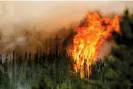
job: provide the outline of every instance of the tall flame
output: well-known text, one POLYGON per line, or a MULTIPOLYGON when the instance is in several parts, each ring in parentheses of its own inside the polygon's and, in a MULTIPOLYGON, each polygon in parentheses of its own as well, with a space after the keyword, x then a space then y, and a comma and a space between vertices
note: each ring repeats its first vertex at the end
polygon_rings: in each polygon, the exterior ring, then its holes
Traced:
POLYGON ((103 44, 106 40, 108 38, 111 36, 111 32, 114 31, 119 32, 120 30, 120 25, 119 27, 120 20, 119 16, 115 16, 113 19, 107 18, 101 18, 99 14, 96 12, 91 12, 93 13, 88 13, 88 14, 85 20, 85 23, 81 26, 76 29, 77 34, 74 37, 73 42, 73 46, 72 55, 75 63, 74 64, 74 69, 75 71, 80 73, 81 78, 83 78, 85 75, 89 77, 91 73, 91 68, 92 64, 96 63, 97 59, 98 61, 97 57, 103 44))

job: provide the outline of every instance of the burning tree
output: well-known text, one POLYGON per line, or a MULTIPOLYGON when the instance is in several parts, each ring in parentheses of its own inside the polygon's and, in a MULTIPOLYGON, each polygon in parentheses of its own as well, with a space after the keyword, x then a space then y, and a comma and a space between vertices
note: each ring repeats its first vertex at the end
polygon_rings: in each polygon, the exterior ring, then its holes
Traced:
POLYGON ((76 72, 80 72, 80 75, 82 79, 86 74, 89 77, 91 73, 91 68, 92 64, 97 63, 95 62, 99 59, 96 57, 98 57, 100 50, 102 46, 107 40, 107 39, 111 37, 111 32, 114 31, 119 33, 120 28, 119 26, 120 20, 119 16, 115 16, 113 19, 105 18, 100 17, 98 13, 96 12, 92 12, 94 13, 88 13, 87 17, 86 15, 85 23, 76 29, 77 34, 74 36, 73 43, 72 55, 75 63, 74 65, 74 69, 76 72))

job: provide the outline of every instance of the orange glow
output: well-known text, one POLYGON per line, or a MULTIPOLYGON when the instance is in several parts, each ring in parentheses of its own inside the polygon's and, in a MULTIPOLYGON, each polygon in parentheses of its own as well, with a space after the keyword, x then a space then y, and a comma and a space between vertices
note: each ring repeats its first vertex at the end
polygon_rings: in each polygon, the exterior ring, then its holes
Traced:
POLYGON ((91 73, 91 68, 92 64, 96 63, 97 59, 98 61, 97 57, 103 44, 107 39, 107 38, 111 37, 111 32, 114 31, 119 32, 120 30, 120 25, 119 27, 120 20, 119 16, 115 16, 113 19, 107 18, 101 18, 97 12, 92 12, 94 13, 88 13, 87 17, 86 15, 85 23, 81 26, 76 29, 77 34, 74 37, 73 41, 73 45, 72 54, 74 62, 74 68, 75 72, 79 72, 82 79, 85 76, 89 77, 91 73))

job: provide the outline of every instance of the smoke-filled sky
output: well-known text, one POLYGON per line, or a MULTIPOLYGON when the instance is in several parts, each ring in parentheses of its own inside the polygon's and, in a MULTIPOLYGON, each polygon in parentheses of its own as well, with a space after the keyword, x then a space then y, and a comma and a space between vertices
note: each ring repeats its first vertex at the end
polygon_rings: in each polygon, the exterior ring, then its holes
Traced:
MULTIPOLYGON (((0 38, 0 53, 11 52, 12 52, 13 49, 17 48, 21 50, 28 50, 32 52, 36 51, 36 48, 44 46, 45 43, 44 40, 45 37, 50 36, 51 38, 51 34, 47 32, 53 32, 60 28, 64 27, 68 27, 73 24, 80 22, 86 15, 88 12, 89 11, 96 11, 94 10, 101 11, 99 12, 103 15, 122 14, 122 13, 126 6, 127 7, 128 7, 131 12, 133 12, 133 2, 119 1, 83 1, 85 2, 79 1, 80 2, 72 1, 63 1, 65 2, 57 1, 48 1, 40 2, 34 1, 26 2, 22 1, 24 2, 0 2, 0 34, 2 31, 2 41, 0 38), (25 33, 28 30, 28 32, 30 28, 30 32, 27 36, 26 38, 25 33), (36 29, 38 31, 35 31, 35 27, 36 29)), ((106 47, 102 49, 103 53, 102 51, 100 55, 102 55, 107 52, 106 48, 108 49, 109 48, 108 44, 107 43, 108 48, 106 47)), ((60 34, 65 37, 65 33, 67 33, 66 31, 62 31, 65 32, 62 34, 61 32, 60 34)))
POLYGON ((55 1, 33 2, 32 1, 28 2, 24 1, 26 2, 0 2, 0 26, 4 33, 5 32, 7 34, 13 31, 15 26, 17 26, 22 25, 19 27, 25 26, 29 26, 27 25, 33 26, 38 25, 38 28, 50 31, 54 31, 52 30, 55 29, 65 26, 69 26, 67 25, 80 21, 86 15, 88 11, 99 10, 102 14, 106 15, 112 13, 122 13, 125 7, 128 7, 130 11, 133 11, 133 2, 119 1, 118 2, 114 1, 88 1, 84 2, 80 1, 78 2, 74 1, 64 2, 59 1, 55 1))

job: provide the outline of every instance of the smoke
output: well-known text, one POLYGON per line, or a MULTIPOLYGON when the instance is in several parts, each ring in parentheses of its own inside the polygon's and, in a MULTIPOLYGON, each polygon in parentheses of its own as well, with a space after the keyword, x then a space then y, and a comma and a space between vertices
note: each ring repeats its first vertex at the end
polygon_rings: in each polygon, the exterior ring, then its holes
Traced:
MULTIPOLYGON (((0 42, 0 48, 1 52, 0 53, 5 51, 6 52, 15 49, 16 47, 22 50, 25 48, 26 49, 34 51, 36 50, 36 47, 42 47, 45 43, 45 39, 51 37, 55 37, 55 36, 59 30, 59 29, 63 28, 67 28, 71 25, 72 26, 77 26, 79 23, 85 16, 88 11, 96 10, 100 11, 102 15, 110 15, 113 13, 121 14, 126 5, 127 7, 128 5, 129 10, 132 10, 133 6, 132 7, 132 2, 115 2, 111 1, 93 2, 92 1, 88 2, 73 2, 75 1, 69 2, 52 2, 49 1, 45 2, 0 2, 0 32, 2 36, 1 35, 0 42)), ((61 34, 67 34, 67 30, 66 32, 62 32, 61 34)))
POLYGON ((23 26, 33 25, 32 26, 38 25, 39 27, 49 31, 52 31, 61 27, 67 27, 70 23, 74 23, 79 21, 85 16, 88 11, 94 10, 98 10, 104 15, 115 13, 119 14, 123 12, 123 10, 127 5, 129 9, 132 10, 133 6, 132 7, 132 2, 120 2, 106 1, 98 2, 94 1, 86 2, 76 2, 72 1, 74 2, 0 2, 0 18, 1 18, 0 22, 1 28, 5 29, 7 30, 2 30, 6 33, 5 34, 13 32, 14 26, 18 25, 17 26, 21 24, 23 26))
POLYGON ((99 54, 97 58, 100 59, 102 59, 103 60, 106 55, 107 57, 110 53, 112 47, 114 47, 115 42, 112 40, 108 41, 105 42, 100 50, 99 54))

